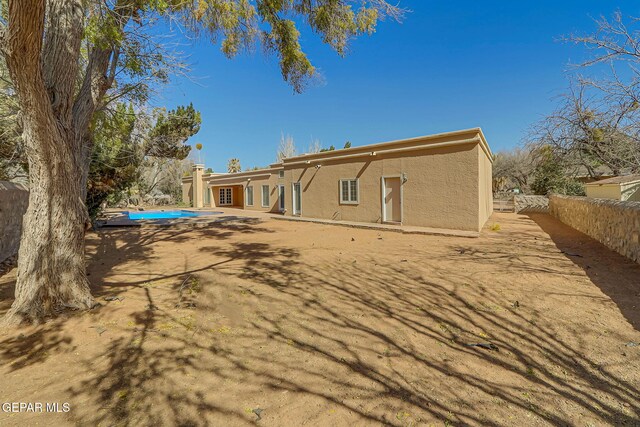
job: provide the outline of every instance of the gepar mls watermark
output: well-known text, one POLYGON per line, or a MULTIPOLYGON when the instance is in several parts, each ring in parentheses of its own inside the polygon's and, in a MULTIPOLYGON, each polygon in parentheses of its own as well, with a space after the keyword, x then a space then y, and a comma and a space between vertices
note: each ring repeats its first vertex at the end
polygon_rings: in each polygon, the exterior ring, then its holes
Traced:
POLYGON ((3 402, 0 406, 0 411, 6 413, 65 413, 70 411, 72 406, 67 402, 3 402))

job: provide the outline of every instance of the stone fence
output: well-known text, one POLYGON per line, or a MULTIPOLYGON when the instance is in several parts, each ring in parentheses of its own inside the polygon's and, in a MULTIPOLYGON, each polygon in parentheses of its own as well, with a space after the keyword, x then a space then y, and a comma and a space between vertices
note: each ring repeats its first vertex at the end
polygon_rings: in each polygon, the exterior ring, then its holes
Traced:
POLYGON ((573 228, 586 234, 613 250, 627 257, 636 262, 640 263, 640 202, 634 202, 571 196, 551 195, 549 205, 551 215, 573 228))
POLYGON ((27 188, 22 185, 4 181, 0 181, 0 263, 17 254, 20 239, 23 215, 26 211, 28 205, 29 193, 27 188))
POLYGON ((515 195, 513 199, 514 207, 514 212, 519 213, 523 213, 540 212, 544 213, 549 212, 549 201, 548 197, 544 196, 534 195, 515 195))

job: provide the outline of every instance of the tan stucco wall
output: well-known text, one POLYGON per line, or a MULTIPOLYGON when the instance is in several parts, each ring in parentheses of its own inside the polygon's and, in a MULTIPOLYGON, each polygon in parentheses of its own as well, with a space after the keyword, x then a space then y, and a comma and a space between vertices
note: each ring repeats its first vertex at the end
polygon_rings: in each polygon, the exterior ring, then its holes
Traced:
MULTIPOLYGON (((480 230, 492 213, 492 168, 490 151, 479 128, 468 130, 322 153, 312 154, 288 159, 265 170, 201 177, 204 188, 212 188, 212 206, 219 206, 219 187, 233 187, 233 207, 242 207, 248 210, 279 212, 278 185, 283 185, 285 192, 285 215, 293 215, 293 198, 292 183, 301 182, 303 217, 379 223, 383 220, 382 177, 407 177, 401 186, 402 200, 402 225, 468 230, 480 230), (359 193, 359 204, 339 204, 339 183, 340 179, 358 179, 359 193), (270 193, 270 206, 263 208, 261 204, 261 187, 268 184, 270 193), (247 185, 254 188, 254 202, 252 206, 245 205, 247 185), (284 173, 284 178, 279 177, 280 168, 284 173)), ((186 200, 194 189, 186 179, 182 188, 186 200)))
MULTIPOLYGON (((251 182, 246 182, 244 185, 245 193, 248 186, 252 186, 254 194, 253 206, 245 205, 245 209, 254 211, 273 212, 278 212, 278 194, 276 185, 278 180, 277 177, 277 172, 268 177, 262 178, 252 178, 251 182), (269 198, 267 207, 262 207, 262 186, 266 184, 269 188, 269 198)), ((245 203, 246 201, 246 195, 245 197, 245 203)))
MULTIPOLYGON (((408 225, 467 230, 479 230, 481 221, 479 211, 480 200, 486 201, 485 197, 479 197, 479 148, 476 143, 461 146, 441 147, 361 158, 323 161, 319 169, 314 166, 285 166, 286 215, 292 215, 292 182, 300 181, 302 190, 302 216, 361 222, 382 222, 381 177, 406 174, 407 180, 402 186, 403 204, 403 224, 408 225), (339 180, 359 178, 359 205, 340 205, 339 200, 339 180)), ((487 182, 490 192, 491 179, 487 182)), ((483 217, 487 210, 483 207, 483 217)))
POLYGON ((478 172, 479 192, 478 190, 479 204, 478 228, 480 231, 493 212, 493 196, 492 167, 492 163, 484 151, 477 145, 476 150, 478 157, 478 172))
POLYGON ((591 198, 595 198, 610 199, 620 200, 621 196, 620 191, 620 184, 609 184, 607 185, 586 185, 585 188, 586 196, 591 198))
POLYGON ((204 169, 204 165, 194 165, 192 179, 193 177, 192 186, 192 206, 196 208, 200 208, 204 206, 203 194, 204 188, 203 181, 204 169))
POLYGON ((233 199, 234 207, 242 207, 249 210, 268 212, 278 212, 278 194, 276 184, 284 181, 278 178, 278 171, 275 170, 270 173, 262 173, 257 176, 245 175, 231 180, 229 176, 223 176, 217 179, 210 179, 207 184, 212 187, 214 205, 219 206, 219 193, 218 189, 221 187, 234 187, 233 199), (261 190, 262 185, 269 185, 269 207, 262 207, 261 190), (246 186, 252 186, 254 193, 254 201, 253 206, 246 205, 246 186), (251 177, 251 181, 247 180, 251 177))

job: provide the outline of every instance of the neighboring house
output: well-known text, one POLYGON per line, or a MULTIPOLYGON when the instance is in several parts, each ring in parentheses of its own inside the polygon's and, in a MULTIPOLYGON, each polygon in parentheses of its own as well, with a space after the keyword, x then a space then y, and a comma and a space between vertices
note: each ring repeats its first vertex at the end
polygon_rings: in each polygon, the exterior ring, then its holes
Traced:
POLYGON ((587 197, 596 198, 614 199, 624 201, 640 201, 640 175, 634 175, 620 176, 592 182, 585 184, 585 189, 587 197))
POLYGON ((590 171, 583 165, 579 165, 573 170, 568 171, 568 175, 567 176, 577 181, 585 184, 588 183, 613 177, 615 176, 610 168, 606 167, 608 166, 601 165, 590 171))
POLYGON ((204 165, 195 165, 192 177, 183 178, 183 200, 195 207, 229 207, 278 213, 313 218, 376 223, 385 223, 464 230, 480 230, 492 213, 492 153, 480 128, 466 130, 286 158, 266 169, 227 174, 204 174, 204 165))

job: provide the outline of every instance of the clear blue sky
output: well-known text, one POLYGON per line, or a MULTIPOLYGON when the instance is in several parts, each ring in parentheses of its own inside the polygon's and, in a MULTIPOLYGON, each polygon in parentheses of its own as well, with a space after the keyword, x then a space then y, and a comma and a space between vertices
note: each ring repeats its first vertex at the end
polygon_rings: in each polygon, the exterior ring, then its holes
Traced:
POLYGON ((555 97, 566 88, 568 64, 585 57, 584 48, 559 42, 558 38, 572 32, 591 32, 595 26, 592 19, 602 14, 609 16, 618 9, 627 14, 640 16, 640 4, 636 1, 487 1, 458 1, 404 0, 401 4, 412 10, 401 24, 383 21, 374 35, 353 40, 348 56, 341 58, 307 29, 303 29, 303 48, 323 76, 324 83, 307 89, 303 94, 297 94, 282 80, 276 57, 263 57, 260 52, 228 60, 219 52, 219 47, 202 40, 190 46, 193 81, 177 78, 154 103, 168 107, 191 102, 202 112, 202 129, 189 143, 203 143, 202 157, 207 166, 223 172, 230 157, 238 157, 243 167, 265 166, 274 161, 281 133, 292 135, 299 151, 305 151, 314 137, 327 147, 332 144, 339 148, 348 140, 355 146, 478 126, 482 127, 494 152, 519 144, 530 125, 552 110, 555 97))

